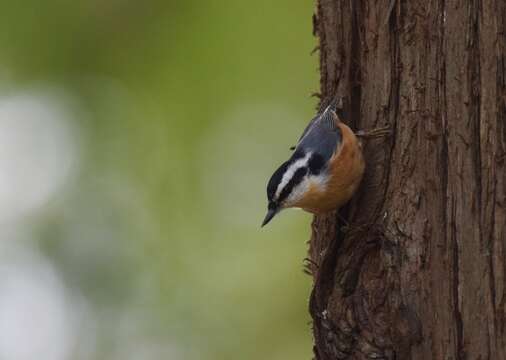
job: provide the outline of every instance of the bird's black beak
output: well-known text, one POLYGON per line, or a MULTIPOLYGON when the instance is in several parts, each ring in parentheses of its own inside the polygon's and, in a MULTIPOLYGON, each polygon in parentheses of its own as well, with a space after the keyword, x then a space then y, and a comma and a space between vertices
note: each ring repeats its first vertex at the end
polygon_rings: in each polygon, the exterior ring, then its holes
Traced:
POLYGON ((273 217, 278 213, 278 210, 274 208, 270 208, 267 213, 262 223, 261 227, 265 226, 266 224, 270 222, 273 217))

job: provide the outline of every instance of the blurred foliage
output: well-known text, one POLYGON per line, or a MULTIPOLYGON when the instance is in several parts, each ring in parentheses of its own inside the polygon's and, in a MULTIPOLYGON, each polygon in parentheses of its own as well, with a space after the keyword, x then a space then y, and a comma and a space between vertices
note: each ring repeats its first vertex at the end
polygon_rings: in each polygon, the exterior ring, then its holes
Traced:
POLYGON ((36 89, 52 93, 74 110, 73 124, 80 153, 77 170, 60 194, 32 218, 38 244, 58 268, 68 287, 88 300, 98 324, 87 336, 95 337, 93 358, 253 359, 308 359, 312 355, 307 302, 311 280, 302 273, 302 260, 306 254, 310 215, 288 210, 263 230, 259 226, 266 208, 265 186, 271 172, 283 161, 314 110, 316 100, 308 96, 318 88, 317 58, 309 55, 316 43, 311 34, 312 1, 174 1, 104 1, 24 0, 4 3, 0 15, 0 91, 5 94, 36 89), (156 354, 128 351, 139 343, 150 343, 156 354))

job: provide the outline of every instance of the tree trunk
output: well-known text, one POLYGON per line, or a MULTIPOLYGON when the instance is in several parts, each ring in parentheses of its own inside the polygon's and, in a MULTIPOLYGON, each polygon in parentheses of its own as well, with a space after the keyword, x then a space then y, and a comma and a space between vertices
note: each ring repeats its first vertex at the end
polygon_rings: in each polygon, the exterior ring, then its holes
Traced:
POLYGON ((315 359, 506 359, 506 0, 319 0, 314 18, 314 28, 320 42, 321 94, 324 101, 335 96, 344 98, 346 121, 356 130, 388 126, 393 130, 390 137, 364 141, 367 169, 360 190, 348 206, 337 214, 314 217, 308 267, 315 279, 309 307, 313 320, 315 359))

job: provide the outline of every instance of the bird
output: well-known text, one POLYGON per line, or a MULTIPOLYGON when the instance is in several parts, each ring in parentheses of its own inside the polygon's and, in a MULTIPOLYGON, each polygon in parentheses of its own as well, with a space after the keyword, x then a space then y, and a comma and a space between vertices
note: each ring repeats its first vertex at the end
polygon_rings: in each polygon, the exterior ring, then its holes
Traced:
POLYGON ((355 133, 343 122, 337 113, 335 100, 313 118, 303 132, 297 144, 293 149, 293 155, 274 172, 269 181, 267 187, 268 211, 262 223, 262 227, 268 223, 282 210, 288 208, 299 208, 314 214, 324 214, 339 208, 349 201, 359 186, 365 170, 365 163, 361 143, 355 133))

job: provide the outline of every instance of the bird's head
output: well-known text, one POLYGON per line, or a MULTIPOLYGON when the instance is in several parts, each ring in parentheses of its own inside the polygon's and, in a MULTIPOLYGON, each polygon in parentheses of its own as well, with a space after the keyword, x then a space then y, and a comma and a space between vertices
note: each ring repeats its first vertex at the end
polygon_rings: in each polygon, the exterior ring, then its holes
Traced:
POLYGON ((307 194, 312 177, 319 175, 323 165, 323 159, 317 154, 310 152, 305 153, 300 150, 296 150, 292 157, 281 165, 273 174, 270 179, 267 188, 268 210, 262 225, 263 226, 270 222, 274 216, 278 214, 282 209, 296 206, 307 194))

